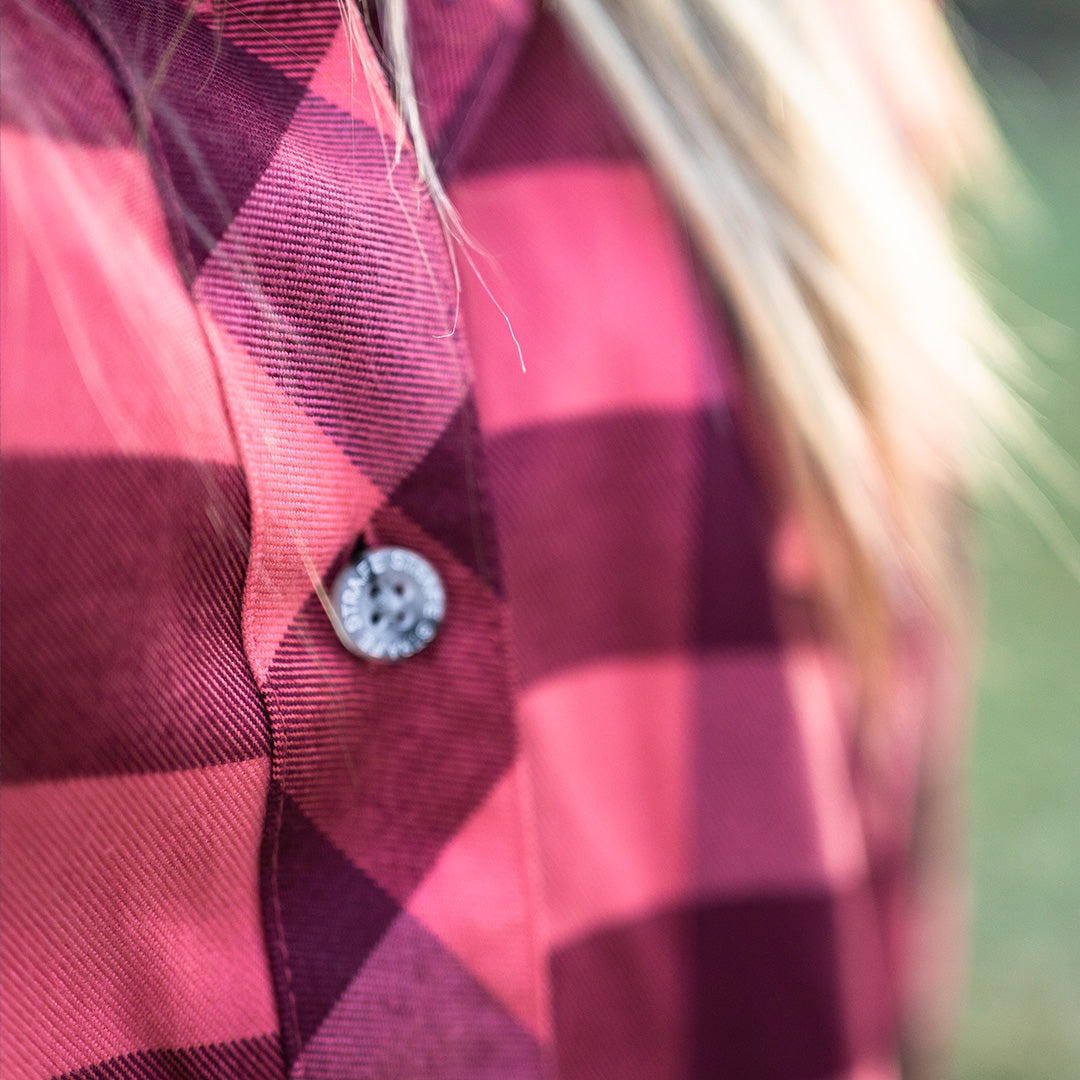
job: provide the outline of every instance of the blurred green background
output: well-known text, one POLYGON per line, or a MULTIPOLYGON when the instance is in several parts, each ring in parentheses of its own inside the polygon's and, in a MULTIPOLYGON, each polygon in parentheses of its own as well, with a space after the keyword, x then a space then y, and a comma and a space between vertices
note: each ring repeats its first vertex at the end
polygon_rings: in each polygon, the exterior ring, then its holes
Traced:
MULTIPOLYGON (((968 786, 973 917, 967 998, 961 1024, 955 1080, 1077 1080, 1080 1076, 1080 587, 1021 512, 994 498, 982 510, 982 556, 986 617, 968 786)), ((985 93, 1043 211, 1043 222, 997 231, 983 262, 1004 288, 998 307, 1045 363, 1035 401, 1057 443, 1080 462, 1080 0, 971 0, 954 5, 970 27, 960 32, 985 93)), ((1080 506, 1058 505, 1080 544, 1080 506)))

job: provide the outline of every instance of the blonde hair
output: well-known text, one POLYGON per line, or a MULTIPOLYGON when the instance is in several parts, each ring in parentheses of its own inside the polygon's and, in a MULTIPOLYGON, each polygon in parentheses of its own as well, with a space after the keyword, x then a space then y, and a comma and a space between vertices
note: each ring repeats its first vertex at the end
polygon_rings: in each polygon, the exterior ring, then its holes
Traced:
MULTIPOLYGON (((1007 338, 964 272, 951 238, 944 203, 946 180, 967 165, 994 168, 996 141, 943 21, 931 0, 558 0, 554 9, 624 116, 733 312, 745 345, 747 370, 778 447, 780 488, 806 525, 825 609, 869 684, 881 682, 898 619, 913 603, 928 607, 946 630, 963 624, 959 499, 989 462, 1020 492, 1010 447, 1045 448, 1046 442, 1004 377, 1013 358, 1007 338)), ((406 0, 380 0, 384 43, 392 66, 401 112, 419 156, 421 173, 443 211, 452 214, 423 140, 409 65, 406 0)))

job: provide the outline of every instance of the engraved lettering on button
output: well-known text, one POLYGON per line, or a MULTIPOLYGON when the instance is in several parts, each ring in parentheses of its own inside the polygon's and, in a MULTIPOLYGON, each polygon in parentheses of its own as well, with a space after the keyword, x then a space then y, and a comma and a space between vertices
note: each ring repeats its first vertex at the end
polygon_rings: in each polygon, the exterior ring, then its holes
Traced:
POLYGON ((416 654, 434 639, 445 613, 445 590, 439 574, 431 564, 416 552, 404 548, 382 547, 363 551, 340 573, 333 586, 332 597, 338 616, 334 626, 344 646, 355 654, 374 660, 393 662, 416 654))

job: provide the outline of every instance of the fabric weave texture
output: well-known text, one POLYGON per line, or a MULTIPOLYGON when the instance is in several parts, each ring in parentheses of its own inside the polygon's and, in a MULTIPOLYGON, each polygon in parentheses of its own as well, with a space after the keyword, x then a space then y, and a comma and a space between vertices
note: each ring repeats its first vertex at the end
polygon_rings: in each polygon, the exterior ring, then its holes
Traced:
POLYGON ((903 971, 908 833, 928 709, 917 656, 892 715, 863 740, 845 668, 818 632, 784 559, 788 526, 757 456, 736 338, 633 142, 551 17, 526 0, 420 0, 410 5, 419 100, 441 172, 477 252, 458 251, 459 294, 447 240, 406 145, 397 154, 394 109, 373 45, 364 65, 351 55, 335 1, 13 0, 4 9, 3 687, 3 1074, 6 1079, 425 1080, 875 1080, 893 1077, 903 971), (319 599, 359 540, 414 549, 438 568, 447 589, 447 618, 430 648, 400 664, 368 664, 341 648, 319 599))

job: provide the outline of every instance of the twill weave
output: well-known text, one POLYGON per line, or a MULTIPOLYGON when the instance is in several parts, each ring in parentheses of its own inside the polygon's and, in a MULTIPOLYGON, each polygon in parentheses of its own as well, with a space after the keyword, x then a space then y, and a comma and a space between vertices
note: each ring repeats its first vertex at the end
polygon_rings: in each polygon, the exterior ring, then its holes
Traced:
POLYGON ((845 667, 816 632, 790 519, 771 492, 767 438, 747 399, 736 334, 634 144, 552 18, 528 0, 418 0, 410 5, 418 97, 436 161, 473 247, 450 246, 396 122, 376 48, 366 38, 351 52, 335 1, 5 0, 3 164, 3 999, 1 1071, 6 1079, 427 1080, 883 1080, 893 1076, 907 928, 905 874, 929 692, 916 655, 892 715, 864 740, 845 667), (319 598, 359 541, 412 547, 437 567, 447 588, 447 619, 431 647, 400 664, 368 664, 341 648, 319 598))

